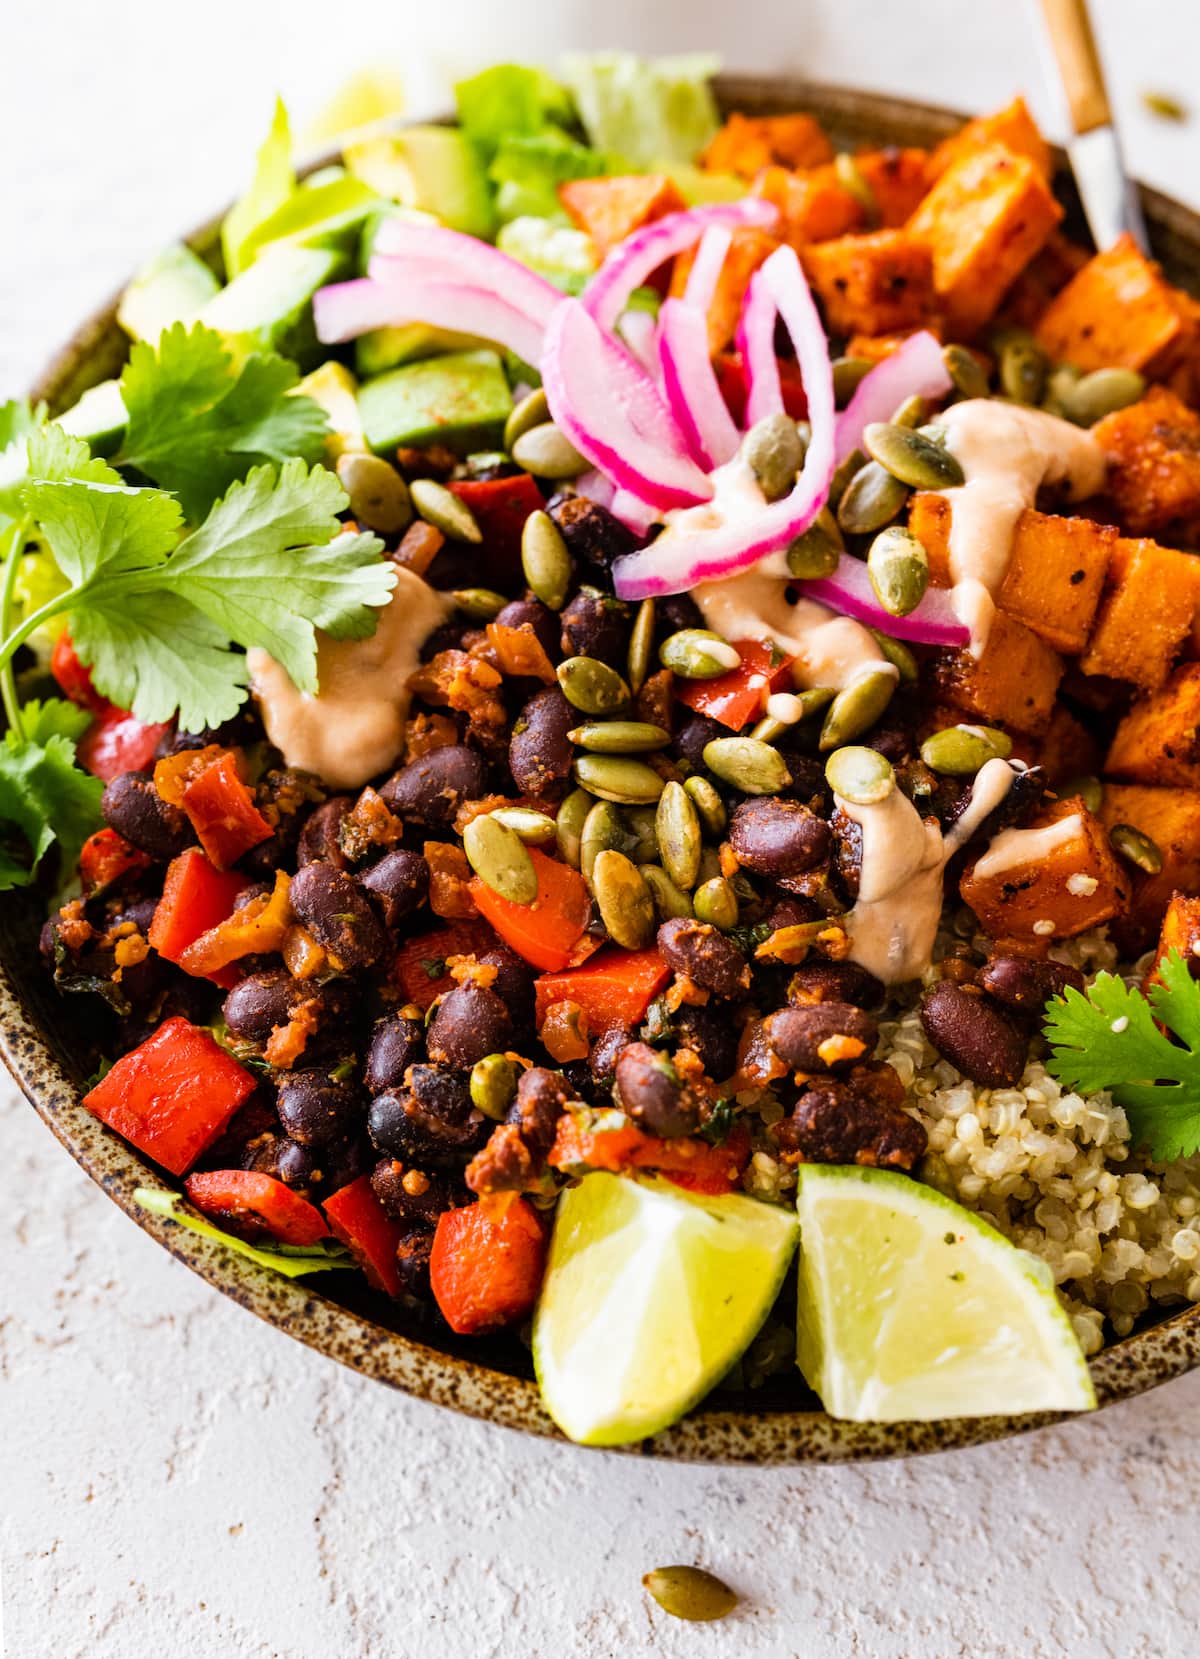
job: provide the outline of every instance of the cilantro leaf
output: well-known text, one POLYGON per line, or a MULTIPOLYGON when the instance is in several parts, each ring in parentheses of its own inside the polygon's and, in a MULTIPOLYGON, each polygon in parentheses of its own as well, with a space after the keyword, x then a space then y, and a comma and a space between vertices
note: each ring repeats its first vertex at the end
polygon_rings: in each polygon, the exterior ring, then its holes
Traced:
POLYGON ((106 575, 162 564, 177 540, 182 518, 177 501, 160 491, 69 478, 58 482, 36 480, 27 487, 24 499, 59 567, 73 587, 93 581, 103 566, 106 575))
POLYGON ((31 699, 22 704, 21 713, 26 738, 30 743, 45 744, 51 737, 60 736, 76 742, 92 724, 93 716, 90 711, 62 698, 31 699))
POLYGON ((45 422, 46 410, 44 403, 34 407, 26 400, 12 400, 0 404, 0 530, 9 521, 19 518, 22 512, 22 488, 28 473, 28 456, 29 440, 45 422))
POLYGON ((98 825, 103 784, 75 766, 75 738, 67 733, 70 726, 78 733, 78 724, 65 716, 57 700, 45 705, 28 704, 31 737, 19 742, 11 731, 0 746, 0 821, 10 831, 0 846, 0 892, 29 884, 56 838, 60 844, 64 869, 74 867, 84 840, 98 825), (27 847, 15 846, 11 830, 16 830, 27 847))
POLYGON ((295 365, 273 353, 254 354, 237 368, 216 332, 202 325, 177 323, 163 333, 156 346, 135 343, 120 381, 129 421, 118 464, 134 468, 179 496, 189 521, 198 522, 217 499, 256 464, 300 457, 311 462, 319 458, 328 425, 324 410, 311 398, 289 395, 300 379, 295 365))
POLYGON ((230 636, 179 595, 157 589, 143 593, 132 593, 116 588, 88 595, 86 604, 68 614, 75 651, 91 670, 94 686, 117 706, 131 709, 138 718, 148 722, 167 721, 177 712, 184 730, 198 730, 230 720, 244 701, 249 677, 245 655, 230 648, 230 636))
POLYGON ((1167 1161, 1200 1151, 1200 982, 1194 981, 1177 949, 1158 964, 1162 983, 1152 984, 1148 997, 1110 973, 1098 973, 1085 996, 1072 988, 1047 1008, 1044 1029, 1053 1051, 1046 1068, 1067 1087, 1085 1093, 1106 1089, 1127 1112, 1135 1141, 1147 1145, 1154 1160, 1167 1161), (1155 1021, 1167 1026, 1185 1046, 1172 1042, 1155 1021))
POLYGON ((251 263, 252 253, 248 252, 246 245, 255 229, 283 206, 295 189, 295 178, 291 158, 292 145, 288 115, 282 99, 277 96, 271 128, 257 154, 255 174, 249 188, 228 212, 221 228, 222 247, 227 279, 231 279, 251 263))

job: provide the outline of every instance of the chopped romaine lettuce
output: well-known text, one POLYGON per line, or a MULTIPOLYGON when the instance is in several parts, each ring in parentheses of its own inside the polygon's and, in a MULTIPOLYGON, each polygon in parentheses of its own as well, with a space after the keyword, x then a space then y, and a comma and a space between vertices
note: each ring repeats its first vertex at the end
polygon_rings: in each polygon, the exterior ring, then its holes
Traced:
POLYGON ((650 59, 627 53, 607 52, 591 54, 568 54, 563 61, 563 76, 574 97, 589 141, 596 149, 622 153, 635 166, 643 169, 664 161, 693 163, 718 129, 719 117, 709 81, 720 65, 716 58, 704 53, 650 59))
POLYGON ((222 225, 221 238, 227 279, 232 279, 252 261, 253 254, 247 255, 247 245, 260 225, 283 207, 297 187, 291 157, 292 146, 288 114, 282 99, 277 97, 272 124, 266 139, 258 152, 255 173, 249 189, 231 208, 222 225))
POLYGON ((501 63, 457 84, 454 90, 460 127, 489 159, 505 139, 520 136, 537 136, 549 128, 572 124, 574 112, 569 93, 542 68, 501 63))
POLYGON ((580 143, 558 130, 551 129, 535 135, 508 136, 500 143, 489 174, 497 186, 496 213, 502 222, 521 216, 556 218, 564 225, 568 222, 558 197, 558 185, 568 180, 600 176, 616 170, 605 155, 580 143))

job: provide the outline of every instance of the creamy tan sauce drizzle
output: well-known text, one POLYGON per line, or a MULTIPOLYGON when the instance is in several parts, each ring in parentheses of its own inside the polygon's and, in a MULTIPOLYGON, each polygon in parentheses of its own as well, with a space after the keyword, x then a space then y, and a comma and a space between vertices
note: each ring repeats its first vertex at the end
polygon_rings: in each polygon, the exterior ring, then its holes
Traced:
POLYGON ((1018 769, 1001 759, 992 759, 976 775, 967 809, 944 837, 936 821, 923 819, 911 801, 897 788, 882 802, 863 806, 835 796, 837 808, 859 825, 863 838, 858 898, 846 921, 851 958, 888 984, 920 977, 930 962, 942 911, 944 869, 950 858, 973 836, 983 821, 1006 798, 1018 769))
POLYGON ((1045 826, 1022 829, 1010 828, 993 837, 988 849, 975 864, 975 876, 984 879, 993 878, 1015 868, 1037 864, 1045 860, 1059 847, 1080 837, 1083 830, 1080 814, 1074 814, 1045 826))
POLYGON ((375 635, 361 640, 335 640, 318 633, 318 694, 300 693, 281 666, 261 648, 247 652, 253 692, 259 703, 266 733, 290 766, 312 772, 337 789, 355 789, 392 765, 402 752, 410 695, 407 682, 419 665, 419 651, 427 636, 450 615, 451 602, 410 571, 400 567, 390 603, 381 609, 375 635))
POLYGON ((955 611, 971 633, 971 651, 978 656, 986 643, 995 609, 994 600, 1006 573, 1016 524, 1023 510, 1032 507, 1042 484, 1065 484, 1071 501, 1084 500, 1104 487, 1105 463, 1102 451, 1090 433, 1045 412, 992 399, 971 399, 951 406, 938 418, 947 430, 947 446, 964 470, 965 484, 942 492, 952 504, 949 553, 955 611))

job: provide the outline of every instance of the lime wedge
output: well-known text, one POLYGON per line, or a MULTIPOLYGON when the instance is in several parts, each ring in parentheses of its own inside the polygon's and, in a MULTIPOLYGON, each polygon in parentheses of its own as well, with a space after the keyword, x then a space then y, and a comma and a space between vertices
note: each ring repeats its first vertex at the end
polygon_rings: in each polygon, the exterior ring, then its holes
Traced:
POLYGON ((1093 1408, 1097 1404, 1086 1361, 1045 1266, 970 1212, 928 1187, 897 1173, 860 1168, 811 1165, 799 1169, 798 1208, 801 1231, 798 1313, 798 1365, 831 1416, 856 1421, 886 1422, 1093 1408))
POLYGON ((651 1435, 672 1424, 709 1391, 748 1345, 770 1310, 795 1247, 797 1226, 789 1211, 740 1195, 699 1196, 661 1180, 636 1180, 597 1171, 560 1198, 546 1275, 534 1322, 533 1353, 544 1402, 555 1422, 572 1440, 589 1445, 619 1445, 651 1435))

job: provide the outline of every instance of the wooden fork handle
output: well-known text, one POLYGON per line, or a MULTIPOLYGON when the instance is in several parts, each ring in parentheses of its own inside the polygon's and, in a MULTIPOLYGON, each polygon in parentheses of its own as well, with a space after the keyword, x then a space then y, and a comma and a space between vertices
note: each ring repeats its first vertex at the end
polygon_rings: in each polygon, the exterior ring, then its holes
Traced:
POLYGON ((1073 127, 1076 134, 1081 135, 1113 122, 1101 64, 1086 0, 1040 0, 1050 39, 1058 64, 1073 127))

